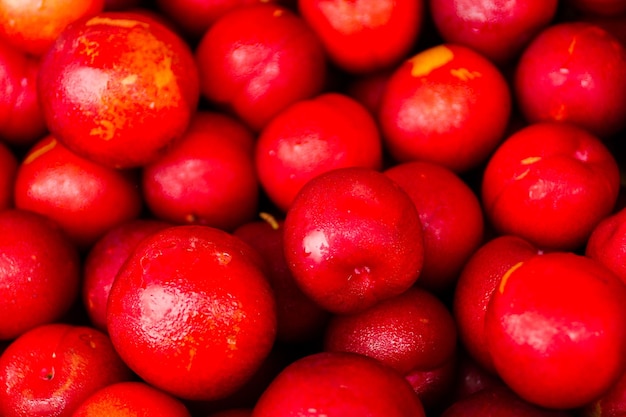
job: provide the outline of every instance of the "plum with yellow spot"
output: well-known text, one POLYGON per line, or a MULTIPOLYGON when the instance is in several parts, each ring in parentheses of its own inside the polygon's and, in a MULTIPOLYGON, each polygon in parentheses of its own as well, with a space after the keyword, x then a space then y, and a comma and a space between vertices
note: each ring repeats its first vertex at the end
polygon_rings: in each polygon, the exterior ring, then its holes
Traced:
POLYGON ((590 258, 569 252, 556 251, 529 258, 504 275, 487 308, 485 330, 488 348, 497 373, 512 390, 525 400, 542 407, 558 409, 571 409, 585 405, 604 393, 621 377, 626 366, 626 358, 623 353, 626 349, 626 286, 614 273, 590 258))
POLYGON ((441 44, 419 52, 397 67, 388 80, 382 95, 378 116, 386 146, 393 159, 399 162, 418 160, 438 163, 456 172, 462 172, 474 168, 484 161, 502 140, 511 114, 511 94, 504 76, 494 64, 477 52, 467 47, 453 44, 441 44))
POLYGON ((484 210, 489 222, 499 234, 516 234, 542 249, 561 250, 575 250, 583 246, 594 228, 603 218, 611 213, 616 203, 620 186, 620 176, 616 158, 598 137, 579 127, 568 123, 544 122, 527 126, 513 134, 494 152, 487 164, 483 174, 481 196, 484 210))
POLYGON ((141 166, 154 159, 184 133, 197 106, 199 98, 199 84, 197 71, 190 47, 174 32, 158 20, 145 13, 119 12, 103 12, 95 16, 78 20, 65 29, 42 58, 38 81, 38 91, 46 123, 51 132, 76 153, 105 165, 120 168, 141 166))

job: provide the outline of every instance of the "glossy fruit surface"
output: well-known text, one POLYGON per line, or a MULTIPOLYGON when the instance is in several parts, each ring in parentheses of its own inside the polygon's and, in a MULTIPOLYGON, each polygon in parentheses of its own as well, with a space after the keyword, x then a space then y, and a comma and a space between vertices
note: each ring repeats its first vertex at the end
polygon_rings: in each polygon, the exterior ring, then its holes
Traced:
POLYGON ((608 32, 598 26, 584 22, 566 22, 550 26, 537 35, 523 53, 517 66, 513 85, 517 102, 523 115, 530 123, 550 121, 565 122, 575 124, 602 138, 609 138, 626 126, 626 104, 623 99, 626 94, 626 79, 622 76, 626 68, 626 48, 608 32))
POLYGON ((139 216, 143 205, 138 185, 138 180, 133 172, 118 170, 98 164, 73 152, 54 136, 48 135, 31 147, 19 165, 15 183, 14 198, 16 207, 41 214, 54 220, 77 246, 85 250, 112 227, 139 216))
POLYGON ((393 370, 370 358, 351 353, 334 353, 329 352, 310 355, 295 361, 278 375, 262 395, 252 413, 252 417, 267 417, 281 415, 305 415, 313 417, 336 417, 352 415, 365 415, 375 417, 420 417, 425 415, 421 403, 407 382, 393 370))
POLYGON ((499 234, 515 234, 542 248, 569 250, 578 248, 585 242, 595 225, 612 211, 617 199, 619 188, 619 171, 615 158, 599 138, 580 128, 569 124, 550 122, 529 125, 511 135, 491 157, 485 169, 482 181, 482 202, 487 218, 499 234), (573 217, 577 219, 575 223, 570 222, 573 217))
POLYGON ((55 223, 44 217, 28 211, 8 209, 0 212, 0 296, 3 301, 0 305, 0 340, 11 340, 32 328, 59 320, 69 310, 75 299, 79 290, 80 274, 80 261, 77 249, 55 223))
POLYGON ((123 360, 146 382, 171 394, 182 398, 203 400, 216 399, 226 396, 242 386, 258 368, 269 352, 275 339, 276 327, 275 302, 256 252, 241 240, 223 231, 205 226, 174 226, 153 234, 141 242, 119 272, 111 288, 107 310, 107 327, 113 343, 123 360))
POLYGON ((382 168, 382 144, 378 127, 374 118, 361 104, 343 94, 333 93, 325 93, 308 100, 301 100, 278 114, 263 130, 258 139, 255 150, 255 164, 261 185, 273 203, 283 211, 287 211, 296 195, 305 183, 316 176, 333 169, 356 166, 377 169, 382 168))
POLYGON ((256 131, 260 130, 278 113, 289 105, 320 93, 326 78, 326 58, 321 43, 301 17, 285 7, 271 4, 263 4, 235 10, 220 19, 205 33, 195 51, 196 59, 200 73, 202 95, 211 102, 235 114, 256 131))
POLYGON ((188 128, 181 139, 159 158, 143 167, 142 174, 142 188, 144 199, 151 212, 159 219, 178 224, 200 224, 231 231, 238 226, 253 219, 257 211, 259 202, 259 185, 253 162, 253 152, 255 137, 243 123, 231 117, 216 112, 200 111, 194 115, 188 128))
POLYGON ((110 384, 131 379, 132 374, 116 353, 109 339, 105 334, 90 327, 55 323, 38 326, 23 334, 12 342, 0 357, 0 414, 5 417, 30 416, 52 416, 65 417, 70 416, 83 400, 97 390, 110 384))
POLYGON ((72 415, 72 417, 96 417, 100 416, 117 417, 191 417, 189 412, 182 401, 142 382, 130 381, 112 384, 97 391, 86 399, 72 415))
POLYGON ((485 332, 490 353, 497 372, 512 390, 529 402, 545 407, 561 409, 580 407, 595 399, 618 381, 625 369, 626 359, 623 354, 626 348, 626 285, 610 271, 595 261, 583 256, 564 252, 553 252, 534 256, 513 266, 503 277, 487 308, 485 332))
POLYGON ((438 163, 456 172, 465 171, 478 165, 493 151, 502 139, 511 114, 511 95, 506 80, 494 64, 470 48, 453 44, 440 44, 419 52, 399 65, 391 76, 384 91, 378 117, 387 148, 395 161, 423 160, 438 163))
POLYGON ((317 176, 305 185, 294 201, 285 219, 285 255, 289 267, 302 291, 327 310, 337 313, 352 313, 370 307, 383 300, 402 293, 412 286, 418 278, 422 267, 424 254, 422 230, 417 211, 409 197, 397 184, 380 172, 365 168, 339 168, 317 176), (333 194, 333 200, 328 199, 329 192, 333 194))
POLYGON ((339 67, 351 73, 370 73, 395 66, 407 56, 416 43, 422 27, 424 4, 422 0, 372 0, 347 2, 340 0, 298 0, 298 10, 320 39, 331 60, 339 67))
POLYGON ((196 109, 199 97, 199 88, 197 71, 190 47, 174 32, 157 20, 144 13, 116 12, 106 12, 76 22, 63 31, 42 59, 39 75, 38 88, 45 118, 50 131, 69 148, 81 155, 102 164, 114 167, 136 167, 151 161, 186 130, 192 114, 196 109))

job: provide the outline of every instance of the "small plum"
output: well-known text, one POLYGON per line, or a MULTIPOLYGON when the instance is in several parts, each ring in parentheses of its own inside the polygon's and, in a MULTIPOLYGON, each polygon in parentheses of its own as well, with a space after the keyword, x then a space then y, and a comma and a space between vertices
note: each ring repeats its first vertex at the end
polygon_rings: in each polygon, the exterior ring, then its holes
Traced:
POLYGON ((568 123, 544 122, 527 126, 512 134, 495 152, 490 158, 483 173, 481 196, 484 210, 487 218, 498 234, 516 234, 542 249, 563 250, 574 250, 583 246, 596 224, 612 212, 618 197, 620 186, 620 176, 617 161, 611 152, 598 137, 579 127, 568 123))
POLYGON ((324 1, 312 0, 298 0, 297 5, 300 13, 322 42, 331 61, 340 68, 351 73, 369 73, 394 67, 406 58, 417 42, 422 26, 424 15, 424 0, 387 0, 347 1, 339 0, 324 1))
POLYGON ((438 163, 456 172, 462 172, 476 167, 483 162, 502 140, 511 114, 512 100, 509 87, 502 73, 491 61, 472 49, 457 44, 440 44, 418 52, 395 69, 385 87, 378 116, 386 148, 395 161, 423 160, 438 163))
POLYGON ((348 96, 337 93, 324 93, 308 100, 300 100, 279 113, 261 132, 256 145, 255 160, 259 180, 266 194, 279 209, 286 211, 303 185, 315 176, 333 169, 356 166, 377 169, 382 168, 382 145, 379 130, 374 118, 363 105, 348 96))
POLYGON ((320 41, 300 16, 284 6, 269 4, 258 4, 236 9, 221 17, 204 34, 195 50, 196 61, 199 69, 202 96, 214 105, 232 112, 254 130, 259 131, 277 114, 292 103, 320 94, 326 81, 327 71, 326 57, 320 41))
POLYGON ((599 262, 612 271, 617 275, 626 283, 626 208, 623 208, 618 211, 604 218, 593 230, 587 241, 585 248, 585 255, 599 262))
POLYGON ((626 369, 626 285, 608 269, 590 258, 572 253, 557 251, 535 256, 514 265, 502 278, 488 305, 485 322, 487 345, 497 373, 514 392, 527 401, 542 407, 557 409, 569 409, 583 406, 600 396, 616 383, 626 369))
POLYGON ((522 114, 529 123, 554 121, 571 123, 581 127, 606 141, 626 126, 626 79, 623 75, 626 71, 626 47, 608 32, 599 26, 588 22, 576 21, 551 25, 540 32, 523 51, 516 68, 513 83, 516 102, 522 114))
POLYGON ((99 389, 111 384, 132 379, 133 375, 114 349, 109 338, 103 333, 90 327, 56 323, 38 326, 22 334, 10 344, 0 357, 0 414, 4 417, 44 416, 69 417, 83 400, 99 389))
POLYGON ((479 247, 483 240, 484 230, 484 220, 479 198, 470 187, 456 173, 441 165, 423 161, 397 163, 383 172, 398 184, 411 198, 416 206, 423 227, 424 243, 424 263, 418 285, 436 293, 440 294, 453 288, 463 266, 472 253, 479 247))
POLYGON ((193 116, 189 127, 181 139, 157 159, 142 168, 142 187, 144 200, 153 215, 162 220, 177 224, 201 224, 230 231, 242 224, 253 219, 257 211, 259 203, 259 184, 253 161, 253 151, 255 138, 246 126, 238 120, 217 112, 199 111, 193 116))
POLYGON ((87 314, 92 325, 102 331, 106 332, 106 309, 109 293, 114 280, 122 266, 142 239, 158 231, 170 226, 170 224, 162 221, 151 219, 137 218, 111 228, 100 238, 91 247, 85 257, 83 265, 82 300, 87 314))
POLYGON ((498 64, 503 65, 509 64, 517 59, 519 55, 536 34, 550 24, 555 18, 559 1, 557 0, 430 0, 429 4, 433 21, 438 32, 446 42, 462 44, 471 48, 498 64))
POLYGON ((334 417, 357 416, 382 417, 421 417, 425 416, 422 404, 406 380, 394 370, 371 358, 353 353, 339 352, 320 352, 303 357, 291 363, 273 380, 261 396, 253 410, 252 417, 269 417, 293 415, 305 415, 309 417, 334 417))
POLYGON ((400 294, 412 286, 419 277, 424 261, 424 246, 422 228, 416 208, 409 196, 394 182, 382 173, 368 168, 352 167, 332 170, 315 177, 303 186, 286 215, 284 226, 284 243, 285 257, 297 283, 304 293, 324 308, 334 313, 352 313, 368 308, 383 300, 400 294))
POLYGON ((30 148, 18 167, 14 192, 15 207, 39 213, 53 219, 81 250, 86 250, 98 239, 112 227, 139 216, 142 208, 142 203, 138 179, 133 171, 114 169, 94 162, 73 152, 54 136, 48 135, 30 148))
POLYGON ((77 248, 53 221, 36 213, 18 209, 7 209, 0 212, 0 289, 0 336, 0 340, 10 340, 35 327, 60 320, 74 303, 78 294, 80 282, 80 260, 77 248))
POLYGON ((114 417, 190 417, 191 415, 183 402, 179 399, 140 381, 125 381, 108 385, 95 392, 84 400, 70 417, 97 417, 101 416, 114 417))

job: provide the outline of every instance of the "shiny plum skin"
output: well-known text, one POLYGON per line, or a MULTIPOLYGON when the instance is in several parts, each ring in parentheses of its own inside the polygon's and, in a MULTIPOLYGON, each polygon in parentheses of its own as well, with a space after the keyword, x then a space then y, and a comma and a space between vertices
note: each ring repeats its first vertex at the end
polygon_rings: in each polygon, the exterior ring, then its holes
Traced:
POLYGON ((485 327, 488 348, 497 373, 510 388, 525 400, 543 407, 558 409, 570 409, 583 406, 600 396, 616 383, 626 368, 626 358, 623 353, 626 348, 626 286, 617 276, 597 262, 587 257, 568 252, 552 252, 532 257, 515 265, 504 275, 487 308, 485 327))
POLYGON ((539 249, 524 239, 514 235, 505 235, 491 239, 475 251, 463 268, 454 291, 452 308, 460 340, 470 357, 486 370, 494 374, 495 370, 487 344, 485 329, 485 318, 488 305, 502 278, 511 267, 540 253, 539 249))
POLYGON ((406 57, 417 42, 424 17, 424 0, 374 0, 353 2, 337 1, 299 0, 297 4, 300 13, 322 42, 329 57, 336 66, 350 73, 369 73, 393 67, 406 57))
POLYGON ((191 415, 182 401, 147 384, 139 381, 125 381, 106 386, 94 393, 83 401, 70 417, 94 417, 98 416, 119 417, 190 417, 191 415))
POLYGON ((158 231, 172 225, 162 221, 141 218, 128 221, 110 229, 91 247, 86 255, 83 263, 82 300, 91 324, 97 329, 106 332, 106 308, 110 289, 116 276, 123 264, 128 258, 141 240, 158 231))
POLYGON ((377 169, 382 167, 382 144, 378 127, 374 118, 360 103, 342 94, 334 93, 326 93, 307 100, 301 100, 278 114, 262 131, 258 139, 255 150, 255 164, 260 182, 265 192, 274 204, 284 212, 288 210, 295 197, 304 184, 317 175, 338 168, 356 166, 377 169))
POLYGON ((336 417, 365 415, 373 417, 421 417, 425 415, 420 401, 407 382, 392 369, 370 358, 353 353, 331 352, 322 352, 303 357, 291 363, 275 378, 261 396, 253 410, 252 417, 271 417, 281 415, 305 415, 313 417, 336 417))
POLYGON ((42 109, 38 99, 37 80, 39 68, 39 61, 35 58, 31 57, 7 44, 4 40, 0 40, 0 89, 3 93, 0 97, 0 140, 7 144, 18 146, 29 146, 33 144, 45 134, 47 130, 42 109))
POLYGON ((8 0, 1 0, 0 5, 0 36, 20 50, 30 55, 38 57, 44 54, 68 25, 82 18, 91 17, 103 11, 105 0, 56 0, 43 2, 27 0, 17 2, 8 0))
POLYGON ((206 400, 223 398, 241 387, 254 373, 268 354, 274 342, 276 330, 275 302, 257 252, 241 240, 224 231, 206 226, 191 225, 166 228, 143 239, 121 269, 112 285, 107 306, 107 328, 112 341, 123 360, 146 382, 177 397, 194 400, 206 400))
POLYGON ((285 218, 284 247, 287 263, 302 291, 324 308, 334 313, 352 313, 368 308, 385 299, 401 294, 415 283, 421 271, 424 253, 422 229, 417 211, 409 196, 396 184, 385 175, 372 169, 352 167, 335 169, 315 177, 304 186, 296 197, 285 218))
POLYGON ((73 304, 78 294, 80 282, 80 260, 77 248, 53 221, 32 212, 16 209, 8 209, 0 212, 0 285, 0 297, 3 301, 0 305, 0 340, 10 340, 35 327, 60 320, 73 304))
POLYGON ((469 186, 454 172, 440 165, 423 161, 413 161, 396 164, 383 172, 398 184, 411 198, 415 204, 423 227, 424 243, 424 265, 417 285, 440 294, 453 288, 457 280, 462 267, 470 256, 482 244, 484 232, 484 220, 479 198, 469 186))
POLYGON ((132 171, 118 170, 96 163, 73 152, 54 136, 48 135, 31 147, 19 165, 15 182, 14 197, 15 207, 39 213, 54 220, 81 250, 85 250, 111 228, 140 215, 143 203, 138 185, 139 181, 132 171))
POLYGON ((618 164, 613 155, 598 137, 574 125, 554 122, 545 122, 530 125, 512 134, 492 155, 484 171, 481 192, 482 205, 488 220, 499 234, 515 234, 529 241, 542 249, 573 250, 582 246, 597 223, 612 212, 618 198, 620 179, 618 164))
POLYGON ((513 84, 516 100, 521 112, 530 123, 555 121, 573 123, 606 140, 626 126, 626 104, 623 99, 626 94, 626 79, 622 76, 626 70, 626 48, 613 36, 599 26, 586 22, 563 22, 546 28, 538 34, 523 52, 516 67, 513 84))
POLYGON ((259 201, 259 185, 253 162, 254 136, 243 123, 233 118, 216 112, 198 111, 194 115, 188 128, 181 139, 157 159, 143 167, 141 180, 144 200, 153 215, 162 220, 178 224, 201 224, 230 231, 242 224, 253 219, 258 209, 259 201))
POLYGON ((481 164, 497 146, 503 138, 511 113, 512 99, 509 87, 502 73, 492 62, 470 48, 453 44, 440 44, 416 53, 396 68, 388 81, 381 101, 378 117, 387 150, 396 162, 404 162, 412 160, 422 160, 438 163, 456 172, 466 171, 481 164))
POLYGON ((237 9, 219 19, 204 35, 195 50, 196 61, 199 69, 202 95, 211 103, 236 115, 255 131, 259 131, 275 116, 289 105, 303 99, 313 97, 321 92, 326 80, 326 56, 319 40, 301 17, 285 7, 271 4, 260 4, 237 9))
POLYGON ((50 131, 69 148, 80 155, 104 165, 119 168, 128 168, 141 166, 153 160, 187 129, 191 116, 196 110, 199 98, 199 83, 196 65, 190 47, 174 32, 158 20, 145 13, 117 12, 103 12, 93 17, 75 22, 66 29, 42 58, 38 81, 38 89, 44 115, 50 131))
POLYGON ((107 336, 103 333, 90 327, 55 323, 38 326, 21 335, 3 352, 0 359, 0 414, 5 417, 30 416, 48 416, 69 417, 83 400, 99 389, 111 384, 132 379, 132 374, 116 352, 107 336))
POLYGON ((518 0, 514 1, 492 0, 430 0, 429 3, 433 21, 438 32, 446 42, 461 44, 470 47, 501 66, 509 64, 516 59, 526 46, 538 32, 544 28, 555 18, 558 4, 558 0, 518 0))
POLYGON ((588 239, 585 248, 585 255, 586 255, 602 264, 612 271, 617 275, 626 283, 626 208, 623 208, 618 211, 604 218, 594 229, 588 239))

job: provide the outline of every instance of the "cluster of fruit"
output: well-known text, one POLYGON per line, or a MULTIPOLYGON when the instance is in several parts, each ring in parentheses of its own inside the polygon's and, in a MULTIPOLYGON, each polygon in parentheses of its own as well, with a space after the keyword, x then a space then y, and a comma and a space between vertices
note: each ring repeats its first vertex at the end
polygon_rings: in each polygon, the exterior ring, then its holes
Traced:
POLYGON ((0 2, 0 416, 397 417, 523 416, 617 417, 626 415, 626 207, 621 178, 626 130, 626 1, 617 0, 79 0, 0 2))

